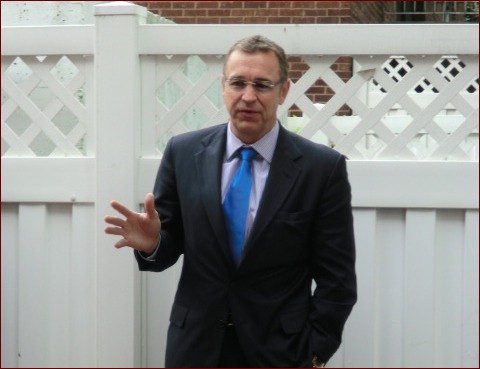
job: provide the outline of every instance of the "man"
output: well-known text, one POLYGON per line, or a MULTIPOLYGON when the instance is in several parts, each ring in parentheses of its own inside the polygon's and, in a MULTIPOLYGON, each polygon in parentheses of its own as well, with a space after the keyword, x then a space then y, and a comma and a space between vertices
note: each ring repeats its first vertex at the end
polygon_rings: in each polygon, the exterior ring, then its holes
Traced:
POLYGON ((227 54, 222 80, 224 100, 230 115, 229 123, 173 137, 167 145, 157 176, 153 194, 146 194, 144 214, 136 213, 115 201, 111 205, 126 218, 108 216, 106 233, 123 237, 115 246, 134 248, 140 270, 163 271, 184 255, 183 268, 171 313, 166 356, 166 367, 302 367, 323 366, 339 347, 344 324, 356 300, 355 252, 350 187, 347 176, 345 158, 334 150, 311 142, 284 129, 276 118, 277 107, 284 102, 290 86, 287 60, 282 47, 261 36, 253 36, 238 41, 227 54), (245 181, 249 193, 243 216, 239 206, 232 211, 234 187, 245 181), (312 280, 316 285, 312 296, 312 280), (236 172, 243 173, 238 180, 236 172))

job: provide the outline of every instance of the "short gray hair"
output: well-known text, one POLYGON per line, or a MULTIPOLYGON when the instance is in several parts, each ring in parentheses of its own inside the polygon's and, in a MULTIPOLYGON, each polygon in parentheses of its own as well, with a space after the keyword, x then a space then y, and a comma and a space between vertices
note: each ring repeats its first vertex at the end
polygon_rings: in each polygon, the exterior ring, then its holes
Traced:
POLYGON ((234 51, 239 50, 246 53, 267 52, 273 52, 277 58, 279 62, 280 70, 280 82, 283 83, 288 79, 289 66, 286 55, 283 48, 273 41, 263 36, 259 35, 252 36, 246 37, 236 42, 231 48, 226 56, 225 60, 224 69, 228 61, 230 56, 234 51))

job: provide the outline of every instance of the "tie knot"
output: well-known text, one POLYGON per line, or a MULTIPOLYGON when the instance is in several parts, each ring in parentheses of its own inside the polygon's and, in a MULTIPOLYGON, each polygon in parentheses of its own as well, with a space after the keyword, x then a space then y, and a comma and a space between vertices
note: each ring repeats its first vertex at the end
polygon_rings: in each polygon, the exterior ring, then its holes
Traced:
POLYGON ((251 161, 256 152, 253 148, 249 147, 245 147, 241 149, 240 148, 240 153, 242 160, 245 160, 249 162, 251 161))

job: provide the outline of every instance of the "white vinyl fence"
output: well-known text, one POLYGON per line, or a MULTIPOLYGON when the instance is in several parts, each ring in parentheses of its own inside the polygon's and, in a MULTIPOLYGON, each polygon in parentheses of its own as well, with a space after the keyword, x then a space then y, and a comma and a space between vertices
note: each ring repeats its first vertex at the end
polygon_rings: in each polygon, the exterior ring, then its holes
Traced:
POLYGON ((219 89, 224 55, 236 39, 258 33, 278 41, 289 55, 301 56, 310 68, 292 87, 287 100, 278 111, 285 125, 304 136, 332 146, 349 157, 348 168, 352 186, 358 261, 359 300, 345 328, 344 342, 329 367, 479 367, 478 356, 478 25, 196 25, 146 24, 146 9, 124 2, 94 5, 94 25, 2 27, 2 175, 2 367, 162 367, 168 317, 181 265, 159 274, 138 272, 131 250, 113 248, 114 238, 103 233, 105 215, 112 213, 108 204, 113 198, 140 210, 145 193, 151 190, 164 145, 170 136, 227 120, 219 89), (304 93, 320 78, 336 93, 324 106, 314 105, 304 93), (354 62, 353 77, 344 83, 331 67, 340 56, 351 56, 354 62), (286 118, 288 110, 294 104, 304 112, 301 118, 286 118), (352 116, 335 115, 345 103, 352 109, 352 116))

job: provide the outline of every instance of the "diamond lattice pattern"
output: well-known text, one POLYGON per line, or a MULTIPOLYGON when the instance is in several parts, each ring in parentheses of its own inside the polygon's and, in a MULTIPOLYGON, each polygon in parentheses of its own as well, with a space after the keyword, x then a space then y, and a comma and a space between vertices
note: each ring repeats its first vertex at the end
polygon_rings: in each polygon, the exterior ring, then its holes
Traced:
POLYGON ((84 140, 86 132, 85 124, 86 114, 84 87, 85 83, 85 59, 80 56, 32 56, 12 57, 2 56, 2 156, 84 156, 86 152, 84 140))
MULTIPOLYGON (((341 78, 335 70, 334 65, 339 56, 304 56, 303 61, 309 66, 304 74, 292 85, 287 99, 278 112, 283 124, 290 128, 289 110, 294 106, 302 111, 301 124, 295 128, 302 136, 331 146, 353 159, 460 160, 478 160, 478 61, 472 56, 364 56, 354 57, 352 77, 347 80, 341 78), (320 81, 335 93, 323 104, 317 104, 308 97, 308 91, 320 81), (346 105, 352 113, 347 116, 338 114, 346 105)), ((158 56, 157 62, 157 148, 161 152, 169 137, 175 134, 227 121, 228 117, 222 102, 220 80, 223 58, 214 56, 189 57, 183 56, 158 56)))
MULTIPOLYGON (((452 160, 478 160, 478 61, 475 56, 356 56, 353 60, 353 73, 349 79, 339 75, 334 66, 340 55, 303 56, 302 59, 308 67, 300 78, 293 83, 285 103, 279 107, 278 114, 285 126, 314 141, 331 146, 353 159, 452 160), (320 82, 333 92, 321 105, 312 100, 309 91, 320 82), (301 117, 287 117, 293 106, 301 111, 301 117), (340 114, 347 107, 350 115, 340 114)), ((85 102, 86 60, 81 56, 43 56, 2 57, 2 156, 86 156, 86 119, 87 111, 85 102)), ((173 135, 224 122, 228 119, 221 92, 221 76, 224 56, 157 55, 155 59, 155 148, 161 154, 168 139, 173 135)), ((143 137, 152 136, 150 132, 143 137)))

